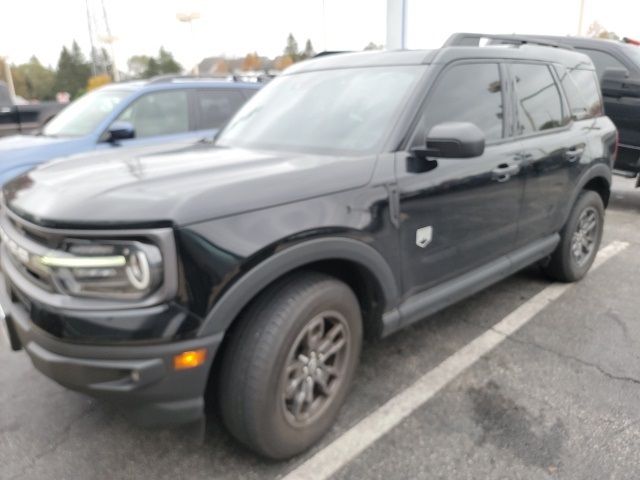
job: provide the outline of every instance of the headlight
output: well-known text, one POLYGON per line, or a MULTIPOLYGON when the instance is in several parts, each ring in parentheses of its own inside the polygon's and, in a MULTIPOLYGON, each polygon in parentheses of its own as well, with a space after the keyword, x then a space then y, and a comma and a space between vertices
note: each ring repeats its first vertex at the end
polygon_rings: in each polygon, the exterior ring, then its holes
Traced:
POLYGON ((154 291, 162 284, 163 273, 161 252, 156 246, 136 241, 100 241, 68 240, 61 251, 55 251, 43 256, 32 258, 32 263, 47 270, 54 284, 60 291, 76 296, 121 299, 141 299, 154 291))

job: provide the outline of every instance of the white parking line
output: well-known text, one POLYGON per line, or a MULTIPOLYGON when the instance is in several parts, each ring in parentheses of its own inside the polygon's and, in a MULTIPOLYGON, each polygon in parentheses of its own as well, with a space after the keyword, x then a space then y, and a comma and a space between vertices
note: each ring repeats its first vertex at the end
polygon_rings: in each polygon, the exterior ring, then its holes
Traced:
MULTIPOLYGON (((466 345, 420 378, 413 384, 395 396, 328 445, 285 476, 282 480, 292 480, 296 479, 313 480, 327 479, 387 433, 484 355, 491 351, 533 318, 548 305, 572 287, 573 284, 555 283, 547 287, 508 315, 497 324, 466 345)), ((615 241, 600 250, 592 268, 597 268, 629 246, 626 242, 615 241)))

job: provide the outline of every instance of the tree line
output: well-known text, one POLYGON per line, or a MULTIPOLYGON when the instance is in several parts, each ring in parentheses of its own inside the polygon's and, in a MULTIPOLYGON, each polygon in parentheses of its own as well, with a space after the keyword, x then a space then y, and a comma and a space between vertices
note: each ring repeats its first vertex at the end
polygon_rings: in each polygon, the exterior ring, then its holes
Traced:
MULTIPOLYGON (((87 59, 75 40, 70 47, 63 46, 60 53, 56 67, 44 66, 34 54, 27 63, 16 65, 11 65, 11 70, 15 91, 17 95, 29 100, 54 100, 58 92, 67 92, 72 100, 82 95, 87 91, 112 81, 113 70, 113 63, 108 53, 104 48, 94 52, 93 61, 87 59)), ((174 58, 172 54, 161 47, 157 56, 136 55, 129 60, 128 64, 131 71, 127 78, 148 78, 158 75, 182 72, 182 67, 174 58)), ((4 71, 4 64, 0 58, 0 72, 4 71)))
MULTIPOLYGON (((10 65, 16 94, 28 100, 54 100, 58 92, 67 92, 72 100, 93 89, 111 82, 113 77, 113 63, 107 50, 103 48, 94 50, 90 58, 86 57, 77 42, 73 41, 70 47, 63 46, 55 67, 43 65, 34 54, 28 62, 18 65, 10 65)), ((227 74, 237 70, 249 71, 274 70, 280 71, 297 62, 313 57, 316 53, 310 39, 305 40, 304 48, 300 48, 294 36, 290 33, 287 38, 282 54, 273 58, 259 56, 257 52, 250 52, 243 58, 235 59, 219 58, 213 68, 201 74, 227 74)), ((181 73, 184 69, 175 59, 172 53, 160 46, 157 56, 139 55, 131 56, 127 62, 127 72, 122 77, 128 79, 145 79, 160 75, 181 73)), ((370 42, 364 49, 377 49, 383 47, 370 42)), ((4 66, 0 57, 0 72, 4 72, 4 66)))

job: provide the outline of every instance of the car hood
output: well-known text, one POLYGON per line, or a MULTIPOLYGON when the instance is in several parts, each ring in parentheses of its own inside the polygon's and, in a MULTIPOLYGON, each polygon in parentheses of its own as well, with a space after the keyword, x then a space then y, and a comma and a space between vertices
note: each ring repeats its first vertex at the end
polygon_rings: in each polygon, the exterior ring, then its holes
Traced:
POLYGON ((0 139, 0 180, 9 180, 9 178, 3 179, 4 176, 15 170, 19 171, 44 162, 60 156, 76 153, 84 148, 85 138, 58 138, 30 135, 17 135, 6 137, 0 139))
POLYGON ((99 225, 128 226, 167 222, 178 226, 355 188, 367 184, 372 174, 375 157, 343 157, 282 153, 202 146, 176 151, 151 154, 80 155, 41 166, 7 184, 4 189, 5 200, 12 210, 38 223, 66 226, 99 225))

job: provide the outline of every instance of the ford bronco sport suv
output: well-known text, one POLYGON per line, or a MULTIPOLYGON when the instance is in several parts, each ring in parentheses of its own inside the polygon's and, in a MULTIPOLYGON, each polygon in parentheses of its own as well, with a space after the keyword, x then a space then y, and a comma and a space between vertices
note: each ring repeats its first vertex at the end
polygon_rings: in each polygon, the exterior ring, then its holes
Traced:
POLYGON ((584 55, 570 50, 525 44, 520 46, 338 54, 296 64, 262 90, 239 111, 212 146, 200 145, 181 152, 88 161, 71 159, 41 166, 5 185, 0 221, 2 241, 0 298, 13 348, 24 348, 36 368, 62 385, 117 403, 144 425, 203 421, 206 397, 215 399, 226 427, 239 441, 263 455, 278 459, 290 457, 313 445, 334 422, 356 372, 363 336, 386 336, 538 261, 555 280, 576 281, 588 271, 600 243, 616 145, 616 128, 602 112, 602 102, 592 62, 584 55))

